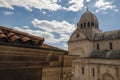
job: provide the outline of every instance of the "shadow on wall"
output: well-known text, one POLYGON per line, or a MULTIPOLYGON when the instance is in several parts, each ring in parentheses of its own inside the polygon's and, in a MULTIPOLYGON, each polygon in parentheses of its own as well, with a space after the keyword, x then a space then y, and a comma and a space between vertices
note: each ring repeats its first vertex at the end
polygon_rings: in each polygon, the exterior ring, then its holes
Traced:
POLYGON ((37 68, 31 68, 29 69, 10 69, 0 70, 0 80, 41 80, 42 74, 42 69, 40 68, 35 69, 37 68))

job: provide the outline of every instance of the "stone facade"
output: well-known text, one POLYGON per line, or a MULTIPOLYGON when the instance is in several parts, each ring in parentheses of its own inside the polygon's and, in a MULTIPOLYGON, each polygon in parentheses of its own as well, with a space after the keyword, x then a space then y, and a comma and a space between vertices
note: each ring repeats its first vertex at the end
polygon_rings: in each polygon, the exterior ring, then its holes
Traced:
POLYGON ((68 46, 69 54, 71 55, 75 55, 79 56, 79 58, 74 60, 73 63, 73 71, 72 69, 73 75, 74 75, 73 80, 120 80, 120 60, 120 30, 106 32, 102 32, 99 28, 99 22, 96 16, 91 12, 87 9, 87 10, 81 17, 79 22, 78 22, 76 30, 73 32, 68 42, 68 46))
POLYGON ((93 59, 95 58, 91 59, 86 59, 88 58, 84 59, 86 58, 82 59, 80 59, 82 58, 78 59, 73 62, 74 72, 74 79, 72 80, 120 80, 120 66, 119 62, 120 60, 114 59, 108 59, 110 60, 106 59, 93 59))

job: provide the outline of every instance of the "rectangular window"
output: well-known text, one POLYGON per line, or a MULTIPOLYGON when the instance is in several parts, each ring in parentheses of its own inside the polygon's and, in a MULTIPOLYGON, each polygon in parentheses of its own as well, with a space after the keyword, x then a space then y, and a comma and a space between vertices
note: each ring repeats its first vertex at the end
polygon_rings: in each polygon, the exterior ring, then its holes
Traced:
POLYGON ((84 75, 84 67, 82 67, 82 75, 84 75))
POLYGON ((111 41, 110 44, 109 42, 110 50, 112 50, 113 49, 111 41))
POLYGON ((99 50, 99 43, 97 43, 97 50, 99 50))
POLYGON ((92 68, 92 72, 93 78, 95 75, 95 70, 96 69, 92 68))

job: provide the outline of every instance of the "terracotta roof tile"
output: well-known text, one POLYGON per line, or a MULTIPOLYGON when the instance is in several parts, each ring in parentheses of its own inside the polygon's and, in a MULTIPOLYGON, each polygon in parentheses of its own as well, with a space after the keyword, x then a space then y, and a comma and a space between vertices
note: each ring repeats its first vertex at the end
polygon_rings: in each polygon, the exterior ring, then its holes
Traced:
POLYGON ((14 35, 16 33, 11 32, 6 35, 9 37, 10 37, 14 35))
POLYGON ((6 36, 2 30, 0 28, 0 38, 6 38, 6 36))
POLYGON ((1 33, 3 34, 0 33, 0 38, 7 38, 5 34, 1 33))
POLYGON ((11 37, 10 36, 11 41, 17 41, 15 40, 19 39, 21 38, 15 35, 11 37))
POLYGON ((3 32, 0 28, 0 33, 4 33, 3 32))
POLYGON ((27 42, 27 41, 31 40, 31 39, 25 36, 21 38, 23 42, 27 42))

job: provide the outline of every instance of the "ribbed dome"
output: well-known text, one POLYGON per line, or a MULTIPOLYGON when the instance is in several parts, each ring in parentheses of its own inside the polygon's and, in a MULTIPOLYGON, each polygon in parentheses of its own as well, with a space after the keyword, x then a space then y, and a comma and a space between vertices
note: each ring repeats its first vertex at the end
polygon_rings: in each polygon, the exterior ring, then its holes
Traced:
POLYGON ((92 12, 88 11, 87 11, 84 13, 83 14, 81 17, 80 22, 83 21, 96 21, 94 22, 98 23, 98 19, 97 18, 92 12))
POLYGON ((97 18, 96 15, 91 12, 87 9, 88 10, 84 13, 82 15, 78 24, 81 28, 81 29, 90 28, 94 28, 98 29, 99 27, 99 23, 97 18))

